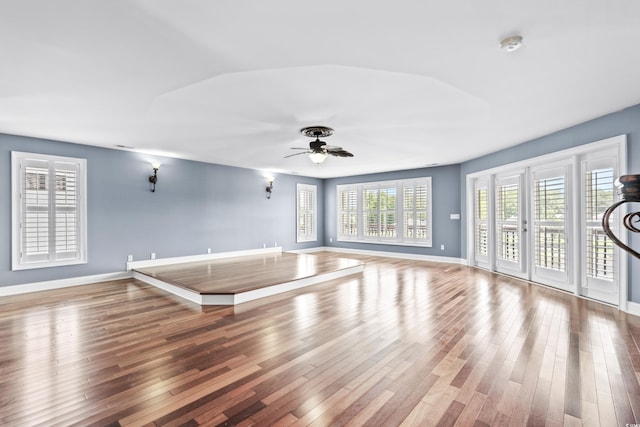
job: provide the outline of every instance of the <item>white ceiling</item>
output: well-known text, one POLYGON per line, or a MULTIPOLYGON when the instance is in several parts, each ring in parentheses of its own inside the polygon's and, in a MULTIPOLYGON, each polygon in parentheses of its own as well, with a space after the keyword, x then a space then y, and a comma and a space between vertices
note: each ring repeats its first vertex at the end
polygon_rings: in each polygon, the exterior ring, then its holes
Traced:
POLYGON ((458 163, 640 103, 640 0, 435 1, 429 0, 364 1, 238 0, 80 0, 72 1, 0 0, 0 132, 113 148, 121 144, 144 153, 309 176, 330 177, 458 163), (336 130, 326 141, 354 153, 354 158, 330 158, 317 167, 305 155, 283 158, 311 142, 298 131, 310 125, 326 125, 336 130), (524 36, 524 46, 510 55, 497 48, 500 40, 514 33, 524 36))

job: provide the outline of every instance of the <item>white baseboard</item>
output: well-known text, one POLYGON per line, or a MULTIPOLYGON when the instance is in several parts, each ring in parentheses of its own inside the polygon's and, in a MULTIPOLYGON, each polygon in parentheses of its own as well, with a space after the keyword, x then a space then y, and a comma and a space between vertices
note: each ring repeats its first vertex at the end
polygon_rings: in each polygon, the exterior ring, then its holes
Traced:
MULTIPOLYGON (((351 267, 314 276, 296 280, 267 287, 241 293, 234 296, 234 304, 238 304, 290 291, 314 285, 336 279, 364 272, 364 263, 351 267)), ((215 303, 208 303, 211 305, 215 303)))
POLYGON ((626 310, 624 310, 625 312, 638 316, 640 316, 640 303, 633 302, 628 300, 626 310))
POLYGON ((59 289, 69 287, 91 284, 105 281, 116 280, 131 278, 132 274, 129 272, 117 272, 88 276, 76 277, 72 278, 55 280, 24 284, 0 287, 0 297, 49 290, 59 289))
POLYGON ((137 268, 142 268, 191 262, 205 261, 217 259, 254 255, 263 255, 273 253, 282 253, 282 247, 271 247, 269 248, 264 248, 245 250, 226 252, 219 252, 215 253, 165 258, 159 258, 152 260, 131 261, 126 263, 128 271, 137 268))
POLYGON ((289 252, 298 253, 311 253, 321 251, 339 252, 370 256, 378 256, 395 258, 416 260, 455 264, 467 265, 467 260, 461 258, 426 255, 409 253, 391 252, 368 250, 352 249, 336 247, 328 247, 325 246, 319 247, 301 250, 293 250, 289 252))
POLYGON ((202 296, 198 293, 178 286, 172 285, 161 280, 133 271, 133 278, 149 284, 165 291, 173 294, 180 297, 192 302, 202 305, 202 296))

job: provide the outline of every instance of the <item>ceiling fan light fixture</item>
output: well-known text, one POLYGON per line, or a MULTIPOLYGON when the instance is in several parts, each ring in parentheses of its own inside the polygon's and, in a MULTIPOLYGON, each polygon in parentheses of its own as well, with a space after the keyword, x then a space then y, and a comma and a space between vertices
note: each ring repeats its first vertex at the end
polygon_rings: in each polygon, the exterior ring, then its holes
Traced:
POLYGON ((319 164, 323 162, 327 157, 327 153, 323 152, 314 152, 310 154, 309 153, 309 157, 313 163, 319 164))
POLYGON ((323 126, 313 126, 301 129, 300 132, 304 135, 315 139, 309 143, 308 149, 299 147, 290 147, 295 150, 304 150, 297 153, 285 156, 285 158, 304 154, 308 154, 311 161, 318 165, 326 159, 328 155, 339 157, 353 157, 353 154, 345 150, 340 147, 327 145, 324 141, 320 140, 320 137, 325 137, 330 136, 334 133, 333 129, 323 126))

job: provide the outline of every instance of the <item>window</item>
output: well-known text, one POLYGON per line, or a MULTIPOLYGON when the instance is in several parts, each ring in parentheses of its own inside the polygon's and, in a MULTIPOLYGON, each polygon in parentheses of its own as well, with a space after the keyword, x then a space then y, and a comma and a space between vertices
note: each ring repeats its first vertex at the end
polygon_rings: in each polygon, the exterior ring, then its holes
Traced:
MULTIPOLYGON (((602 217, 607 208, 615 202, 615 191, 614 180, 617 175, 615 158, 611 157, 609 153, 601 152, 592 155, 584 160, 581 168, 583 180, 584 191, 582 232, 584 233, 583 248, 586 266, 582 285, 594 290, 612 292, 609 283, 613 283, 617 279, 616 264, 616 253, 614 245, 610 238, 605 234, 602 225, 602 217)), ((610 223, 615 230, 620 221, 617 211, 613 214, 619 218, 610 219, 610 223)))
POLYGON ((339 228, 338 235, 343 237, 348 240, 353 239, 357 239, 358 235, 358 215, 357 190, 354 188, 346 187, 338 193, 339 201, 338 200, 339 219, 339 228))
POLYGON ((429 203, 427 189, 427 185, 413 185, 409 183, 403 186, 403 203, 404 207, 403 212, 403 238, 409 240, 413 239, 418 240, 426 240, 430 231, 427 225, 427 207, 429 203))
POLYGON ((317 241, 317 206, 317 191, 315 185, 297 184, 297 242, 317 241))
POLYGON ((534 174, 533 204, 534 220, 534 238, 535 266, 542 268, 566 273, 567 265, 567 239, 565 181, 566 170, 562 168, 548 169, 534 174))
POLYGON ((86 160, 28 153, 12 152, 12 269, 14 270, 86 263, 86 199, 85 195, 86 181, 85 174, 86 160))
POLYGON ((338 241, 353 241, 388 244, 431 246, 431 178, 426 178, 344 185, 337 186, 338 206, 338 241))
POLYGON ((596 278, 612 281, 614 272, 613 263, 614 257, 613 252, 613 242, 604 232, 602 225, 602 217, 607 208, 614 203, 614 175, 612 166, 600 169, 590 170, 585 171, 585 192, 586 244, 586 257, 587 269, 586 273, 589 278, 596 278))
POLYGON ((477 261, 487 262, 488 258, 489 221, 488 212, 488 192, 487 183, 484 181, 476 181, 474 191, 474 213, 475 219, 474 223, 475 257, 477 261))
POLYGON ((363 196, 363 202, 362 204, 366 221, 362 234, 367 237, 380 238, 396 238, 396 191, 396 187, 388 187, 386 188, 374 188, 364 189, 363 196))
POLYGON ((497 260, 515 263, 519 263, 520 259, 520 232, 519 228, 520 224, 520 208, 519 204, 520 198, 520 187, 519 176, 513 177, 501 177, 496 179, 496 218, 497 260))

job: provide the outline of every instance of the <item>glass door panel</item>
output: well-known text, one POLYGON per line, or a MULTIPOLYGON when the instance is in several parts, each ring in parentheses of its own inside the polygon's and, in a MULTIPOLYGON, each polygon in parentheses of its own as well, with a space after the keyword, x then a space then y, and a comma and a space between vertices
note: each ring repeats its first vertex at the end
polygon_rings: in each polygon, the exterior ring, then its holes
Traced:
POLYGON ((532 280, 573 292, 569 273, 570 257, 570 245, 569 214, 568 210, 570 193, 568 189, 569 165, 548 168, 544 167, 532 169, 532 215, 532 247, 533 259, 532 280))
MULTIPOLYGON (((604 232, 602 225, 602 217, 605 211, 614 201, 615 158, 599 158, 595 160, 587 160, 582 163, 581 171, 583 191, 583 201, 581 226, 583 235, 582 246, 585 266, 582 276, 580 291, 582 295, 612 304, 619 304, 619 297, 617 263, 619 252, 611 240, 604 232)), ((611 218, 610 224, 614 227, 620 222, 615 218, 611 218)))
POLYGON ((524 173, 520 173, 515 175, 497 176, 495 180, 495 226, 496 270, 503 273, 527 278, 526 263, 526 257, 524 252, 526 237, 526 226, 523 191, 524 173))
POLYGON ((490 222, 488 181, 484 180, 475 180, 474 185, 474 264, 479 267, 490 268, 489 254, 490 246, 489 235, 490 237, 489 228, 490 222))

